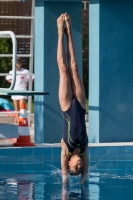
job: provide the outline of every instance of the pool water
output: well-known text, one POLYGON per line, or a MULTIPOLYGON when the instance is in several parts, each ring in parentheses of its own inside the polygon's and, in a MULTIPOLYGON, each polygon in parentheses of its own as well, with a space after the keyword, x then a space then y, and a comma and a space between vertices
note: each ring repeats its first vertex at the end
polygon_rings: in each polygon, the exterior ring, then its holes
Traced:
POLYGON ((80 176, 74 177, 70 177, 70 182, 66 185, 62 184, 60 160, 60 156, 61 148, 58 146, 41 145, 36 147, 10 148, 4 148, 4 147, 0 149, 0 199, 5 200, 61 200, 80 200, 132 200, 133 198, 133 145, 113 146, 93 146, 89 147, 89 168, 90 172, 87 183, 83 185, 80 184, 80 176))
POLYGON ((62 184, 61 177, 61 173, 60 169, 54 168, 50 171, 47 171, 43 173, 22 173, 14 174, 16 173, 8 174, 0 174, 0 199, 5 200, 30 200, 28 199, 37 200, 83 200, 129 200, 133 199, 133 175, 132 171, 125 171, 113 170, 107 173, 101 170, 95 172, 91 172, 88 178, 88 182, 82 186, 80 183, 80 176, 74 177, 70 177, 70 180, 68 184, 62 184))
POLYGON ((87 199, 94 200, 131 200, 133 197, 133 175, 120 172, 117 171, 117 173, 114 173, 112 172, 108 174, 106 173, 93 173, 90 175, 89 182, 89 198, 87 199))

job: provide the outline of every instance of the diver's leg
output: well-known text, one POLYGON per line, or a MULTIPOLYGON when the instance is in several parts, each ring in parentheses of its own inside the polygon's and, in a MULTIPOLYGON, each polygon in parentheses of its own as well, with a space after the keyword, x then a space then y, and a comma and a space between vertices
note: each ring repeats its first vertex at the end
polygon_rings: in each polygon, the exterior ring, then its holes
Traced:
POLYGON ((72 88, 73 94, 78 101, 79 101, 81 105, 85 110, 85 92, 84 88, 83 83, 78 72, 78 68, 75 55, 74 47, 72 38, 71 27, 71 21, 69 15, 65 13, 65 19, 66 25, 65 30, 67 41, 67 52, 68 66, 70 74, 71 81, 72 85, 72 88))
POLYGON ((64 22, 65 22, 64 18, 64 14, 62 14, 57 20, 58 33, 58 37, 57 54, 57 61, 59 69, 60 76, 59 89, 59 100, 62 111, 66 111, 70 107, 72 99, 73 93, 72 95, 71 84, 69 73, 69 71, 66 65, 65 53, 64 46, 63 38, 64 34, 64 22))

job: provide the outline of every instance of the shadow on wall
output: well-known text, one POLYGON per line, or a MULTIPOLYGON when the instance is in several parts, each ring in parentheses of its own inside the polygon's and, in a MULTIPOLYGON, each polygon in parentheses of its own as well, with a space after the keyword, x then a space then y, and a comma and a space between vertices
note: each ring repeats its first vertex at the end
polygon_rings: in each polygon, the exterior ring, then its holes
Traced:
POLYGON ((118 18, 122 21, 127 25, 133 27, 133 14, 132 9, 133 5, 133 1, 116 0, 107 0, 109 1, 104 0, 100 0, 100 4, 113 15, 118 18))
MULTIPOLYGON (((100 133, 99 142, 129 142, 133 140, 132 135, 131 128, 133 131, 133 124, 132 122, 133 120, 131 116, 133 113, 130 114, 126 108, 125 108, 123 112, 125 111, 125 114, 123 114, 125 117, 125 121, 127 121, 127 123, 124 123, 124 121, 120 114, 117 114, 118 110, 116 109, 114 110, 115 114, 112 111, 112 107, 106 108, 102 108, 94 106, 89 106, 89 110, 94 111, 98 111, 100 116, 100 122, 99 129, 100 133), (132 125, 132 129, 131 127, 132 125)), ((95 138, 90 140, 93 140, 91 141, 92 143, 95 142, 95 138)), ((121 109, 123 109, 122 107, 121 109)))
POLYGON ((90 4, 99 4, 99 1, 101 0, 90 0, 89 3, 90 4))
MULTIPOLYGON (((52 113, 50 114, 54 114, 58 117, 62 119, 62 117, 61 112, 59 112, 52 107, 52 105, 50 106, 47 104, 43 102, 35 101, 34 101, 37 106, 43 106, 44 109, 47 109, 52 113)), ((42 107, 41 108, 42 110, 42 107)))
POLYGON ((129 1, 111 0, 108 1, 104 0, 100 0, 100 73, 99 78, 100 86, 99 90, 100 94, 99 103, 100 108, 99 108, 100 130, 100 141, 117 142, 131 142, 133 139, 133 107, 132 109, 133 101, 133 92, 132 88, 133 84, 133 58, 132 54, 133 50, 133 14, 132 9, 133 5, 133 1, 129 1))

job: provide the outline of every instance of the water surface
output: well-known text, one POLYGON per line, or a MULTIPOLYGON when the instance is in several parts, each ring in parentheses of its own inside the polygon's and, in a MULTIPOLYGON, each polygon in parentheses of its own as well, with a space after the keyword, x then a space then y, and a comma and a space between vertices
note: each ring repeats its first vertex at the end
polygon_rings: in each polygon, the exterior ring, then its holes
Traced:
POLYGON ((133 199, 133 173, 124 172, 117 170, 118 171, 104 172, 102 171, 90 173, 87 184, 81 185, 80 182, 80 176, 75 177, 71 177, 69 182, 67 185, 63 185, 61 179, 61 171, 56 168, 56 169, 42 173, 37 172, 33 174, 34 173, 5 174, 1 174, 0 179, 0 199, 7 200, 5 199, 14 200, 19 200, 17 199, 26 200, 30 199, 37 200, 68 200, 66 199, 75 200, 129 200, 133 199))

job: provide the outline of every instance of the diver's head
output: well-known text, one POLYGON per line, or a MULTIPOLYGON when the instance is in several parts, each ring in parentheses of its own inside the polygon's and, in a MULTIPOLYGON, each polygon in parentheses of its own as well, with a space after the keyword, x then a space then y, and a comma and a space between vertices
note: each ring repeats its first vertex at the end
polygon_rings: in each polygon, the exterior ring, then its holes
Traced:
POLYGON ((68 173, 71 175, 75 176, 76 175, 80 175, 78 174, 82 173, 83 169, 83 162, 79 155, 77 154, 75 154, 71 156, 69 161, 68 162, 68 173))

